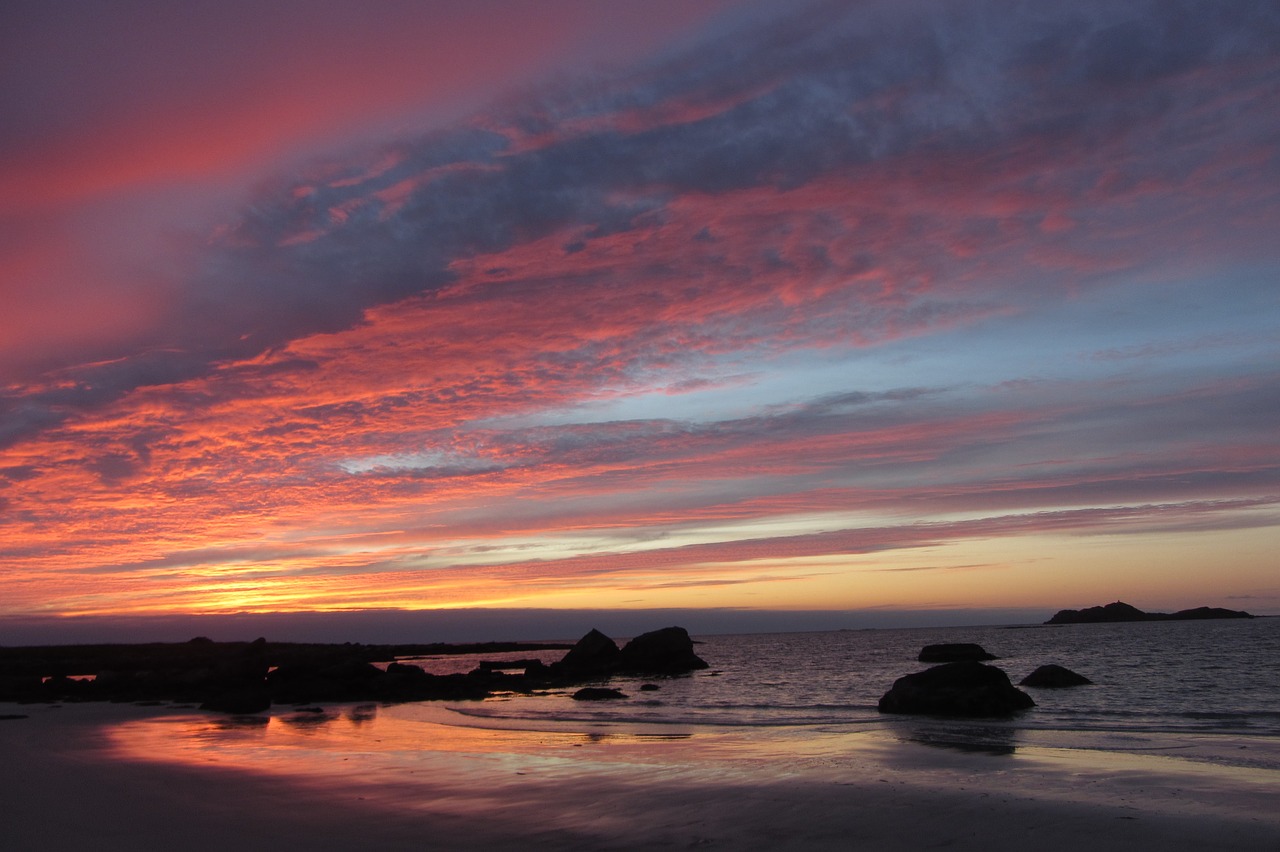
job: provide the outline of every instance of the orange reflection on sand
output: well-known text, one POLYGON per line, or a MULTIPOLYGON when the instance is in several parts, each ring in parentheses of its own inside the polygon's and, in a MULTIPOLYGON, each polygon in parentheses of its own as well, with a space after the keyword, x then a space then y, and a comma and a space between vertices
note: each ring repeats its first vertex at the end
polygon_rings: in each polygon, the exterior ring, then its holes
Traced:
MULTIPOLYGON (((356 793, 370 804, 458 813, 485 811, 520 800, 549 796, 563 804, 563 791, 594 782, 628 785, 670 784, 673 780, 730 785, 750 783, 760 760, 771 752, 768 742, 740 733, 650 736, 583 723, 574 730, 539 730, 465 727, 432 720, 450 718, 450 709, 430 702, 388 707, 353 705, 284 710, 269 716, 231 717, 189 714, 132 719, 105 729, 111 755, 116 760, 170 763, 206 771, 210 768, 276 776, 295 786, 331 791, 344 798, 356 793)), ((792 756, 792 749, 774 750, 777 758, 792 756)))

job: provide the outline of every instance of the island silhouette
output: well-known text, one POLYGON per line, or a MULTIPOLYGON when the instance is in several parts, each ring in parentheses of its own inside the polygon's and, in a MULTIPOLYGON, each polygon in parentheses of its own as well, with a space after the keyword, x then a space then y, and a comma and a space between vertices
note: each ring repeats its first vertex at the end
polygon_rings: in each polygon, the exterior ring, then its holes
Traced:
POLYGON ((1238 618, 1255 618, 1250 613, 1222 608, 1205 606, 1169 613, 1145 612, 1125 602, 1118 601, 1102 606, 1094 606, 1079 610, 1069 609, 1060 610, 1048 620, 1045 624, 1070 624, 1163 621, 1199 620, 1238 618))

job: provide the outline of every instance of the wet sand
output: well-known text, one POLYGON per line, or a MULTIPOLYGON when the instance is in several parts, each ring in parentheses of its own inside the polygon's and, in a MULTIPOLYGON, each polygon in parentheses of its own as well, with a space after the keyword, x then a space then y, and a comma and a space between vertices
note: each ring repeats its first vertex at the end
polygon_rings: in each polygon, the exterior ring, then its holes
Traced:
POLYGON ((1143 755, 1075 749, 1018 748, 1007 755, 921 745, 885 733, 723 731, 684 738, 461 729, 418 722, 408 729, 392 708, 369 720, 335 712, 312 723, 300 715, 245 725, 181 710, 114 705, 0 706, 0 713, 29 713, 28 719, 0 721, 0 801, 5 809, 0 847, 6 850, 179 848, 188 850, 511 849, 833 849, 1068 850, 1197 849, 1276 851, 1280 846, 1280 773, 1270 769, 1242 769, 1183 759, 1185 744, 1143 755))

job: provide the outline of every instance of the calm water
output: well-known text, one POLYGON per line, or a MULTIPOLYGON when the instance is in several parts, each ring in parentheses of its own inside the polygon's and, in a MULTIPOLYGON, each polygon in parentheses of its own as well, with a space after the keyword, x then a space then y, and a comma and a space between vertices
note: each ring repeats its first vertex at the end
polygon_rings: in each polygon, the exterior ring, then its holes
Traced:
MULTIPOLYGON (((484 756, 474 767, 541 750, 543 758, 576 773, 583 764, 575 745, 609 741, 613 750, 679 738, 681 754, 731 752, 738 767, 743 753, 777 753, 770 759, 782 766, 805 750, 817 754, 855 747, 855 741, 892 739, 994 755, 1011 754, 1027 748, 1084 749, 1170 757, 1250 770, 1280 771, 1280 619, 1100 625, 877 630, 701 637, 698 651, 712 668, 689 676, 649 680, 617 678, 611 682, 631 697, 623 702, 574 702, 569 688, 531 695, 506 695, 475 702, 440 702, 332 707, 318 716, 282 706, 254 724, 209 714, 162 717, 120 725, 115 734, 127 751, 195 762, 234 761, 259 768, 276 763, 295 771, 300 761, 313 760, 327 772, 349 758, 368 768, 373 755, 404 776, 424 770, 434 753, 461 751, 484 756), (927 667, 915 660, 922 645, 940 642, 980 642, 1015 683, 1042 663, 1058 663, 1089 677, 1096 685, 1060 690, 1028 689, 1038 706, 1012 719, 971 721, 880 715, 875 704, 897 677, 927 667), (658 691, 640 691, 646 682, 657 683, 658 691)), ((431 658, 419 662, 435 673, 469 670, 488 656, 431 658)), ((546 652, 544 659, 557 659, 563 652, 546 652)))
MULTIPOLYGON (((700 637, 698 651, 712 668, 686 677, 659 679, 614 678, 613 684, 631 696, 626 702, 574 702, 566 692, 525 696, 504 696, 477 703, 450 705, 455 724, 549 730, 588 723, 620 729, 692 732, 701 727, 886 727, 914 740, 952 740, 959 746, 1002 748, 1020 744, 1140 750, 1147 734, 1197 734, 1265 738, 1280 748, 1280 619, 1097 625, 874 630, 700 637), (1095 685, 1059 690, 1025 688, 1038 707, 1011 720, 960 722, 882 716, 876 703, 897 677, 928 667, 915 659, 926 643, 979 642, 1016 683, 1042 663, 1058 663, 1090 678, 1095 685), (660 685, 658 692, 639 691, 645 681, 660 685)), ((477 658, 441 658, 425 663, 436 672, 467 670, 477 658)), ((435 710, 422 709, 438 720, 435 710)))

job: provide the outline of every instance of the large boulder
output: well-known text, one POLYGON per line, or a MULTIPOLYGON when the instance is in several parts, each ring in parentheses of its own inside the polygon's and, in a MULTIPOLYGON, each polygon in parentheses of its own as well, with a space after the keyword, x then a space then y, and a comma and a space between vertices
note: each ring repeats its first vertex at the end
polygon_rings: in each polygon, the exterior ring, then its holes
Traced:
POLYGON ((618 661, 620 652, 615 642, 597 629, 592 629, 573 646, 557 664, 560 669, 576 676, 607 673, 615 667, 618 661))
POLYGON ((307 703, 319 701, 361 700, 373 694, 388 677, 386 673, 356 656, 339 655, 282 665, 268 675, 267 682, 274 700, 279 703, 307 703))
POLYGON ((918 661, 932 663, 945 663, 965 661, 987 661, 997 659, 995 655, 989 653, 979 645, 974 643, 943 643, 927 645, 919 652, 918 661))
POLYGON ((1004 671, 996 667, 972 661, 945 664, 899 678, 879 702, 879 712, 895 714, 918 714, 963 717, 990 717, 1007 716, 1036 705, 1030 696, 1013 686, 1004 671))
POLYGON ((1039 667, 1020 681, 1019 685, 1040 688, 1062 688, 1093 684, 1091 680, 1062 666, 1054 664, 1047 664, 1039 667))
POLYGON ((694 653, 692 641, 687 631, 680 627, 669 627, 640 635, 629 641, 619 654, 619 671, 635 674, 680 674, 707 668, 708 664, 694 653))

